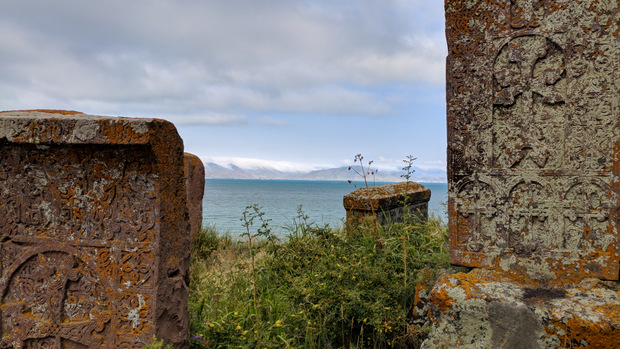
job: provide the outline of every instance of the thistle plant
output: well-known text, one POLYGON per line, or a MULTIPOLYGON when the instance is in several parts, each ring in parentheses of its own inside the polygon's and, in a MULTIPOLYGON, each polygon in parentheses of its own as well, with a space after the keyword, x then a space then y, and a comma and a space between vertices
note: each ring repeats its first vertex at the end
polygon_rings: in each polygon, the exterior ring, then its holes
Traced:
MULTIPOLYGON (((357 163, 359 160, 360 168, 360 172, 353 166, 349 166, 347 170, 352 170, 363 179, 365 186, 366 190, 366 194, 368 202, 371 212, 374 223, 375 231, 381 235, 375 210, 372 204, 371 193, 368 183, 368 177, 373 175, 373 187, 375 184, 375 180, 378 169, 372 169, 371 166, 374 160, 370 160, 365 167, 363 161, 364 157, 360 154, 356 154, 354 158, 354 163, 357 163)), ((353 181, 348 180, 349 184, 353 181)), ((354 184, 353 184, 356 188, 358 187, 354 184)))
MULTIPOLYGON (((360 172, 353 166, 349 166, 348 169, 349 171, 352 170, 363 179, 366 188, 369 188, 368 181, 368 177, 373 176, 373 186, 375 182, 376 175, 379 171, 376 169, 371 169, 371 167, 373 160, 369 161, 365 169, 363 161, 364 157, 360 154, 356 154, 354 159, 354 163, 357 163, 359 160, 360 168, 360 172)), ((347 181, 357 187, 356 185, 352 183, 352 179, 347 181)))

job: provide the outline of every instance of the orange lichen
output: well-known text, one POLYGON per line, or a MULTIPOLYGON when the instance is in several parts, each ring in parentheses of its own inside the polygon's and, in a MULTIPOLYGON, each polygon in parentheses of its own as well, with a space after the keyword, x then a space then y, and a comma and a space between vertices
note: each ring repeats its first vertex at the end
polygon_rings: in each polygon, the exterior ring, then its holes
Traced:
POLYGON ((492 308, 502 304, 504 309, 523 309, 533 328, 538 328, 536 337, 547 343, 555 343, 551 347, 571 347, 620 348, 620 283, 611 281, 601 282, 594 279, 586 279, 579 284, 560 286, 540 286, 516 284, 499 272, 477 269, 469 273, 461 273, 442 276, 434 286, 429 299, 435 307, 429 313, 433 326, 438 332, 432 335, 431 341, 438 345, 454 345, 465 336, 472 335, 464 332, 470 325, 481 330, 473 335, 478 343, 486 343, 486 347, 491 347, 496 335, 490 329, 508 325, 504 323, 492 323, 496 321, 510 321, 509 318, 492 318, 492 308))
POLYGON ((376 186, 364 187, 344 196, 343 201, 345 209, 360 210, 368 211, 373 210, 389 209, 413 202, 428 201, 430 198, 430 190, 417 183, 409 182, 402 182, 376 186))
POLYGON ((65 115, 74 115, 83 114, 82 112, 65 110, 44 109, 35 109, 33 110, 18 110, 4 111, 0 111, 0 113, 4 113, 25 112, 34 112, 47 113, 65 115))

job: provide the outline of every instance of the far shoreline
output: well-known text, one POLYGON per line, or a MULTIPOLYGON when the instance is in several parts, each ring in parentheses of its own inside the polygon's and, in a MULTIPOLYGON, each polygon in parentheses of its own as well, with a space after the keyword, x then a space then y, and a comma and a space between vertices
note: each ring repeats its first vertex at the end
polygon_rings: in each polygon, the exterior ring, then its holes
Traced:
MULTIPOLYGON (((236 180, 259 181, 288 181, 311 182, 347 182, 351 179, 305 179, 283 178, 233 178, 211 177, 205 177, 205 180, 236 180)), ((447 184, 447 181, 428 181, 430 180, 419 181, 414 179, 409 181, 411 182, 420 183, 447 184)), ((405 182, 405 180, 395 181, 397 180, 378 180, 372 182, 372 183, 383 184, 405 182)), ((352 182, 357 184, 360 183, 364 184, 364 180, 351 180, 352 182)), ((368 181, 370 187, 371 186, 371 181, 368 181)))

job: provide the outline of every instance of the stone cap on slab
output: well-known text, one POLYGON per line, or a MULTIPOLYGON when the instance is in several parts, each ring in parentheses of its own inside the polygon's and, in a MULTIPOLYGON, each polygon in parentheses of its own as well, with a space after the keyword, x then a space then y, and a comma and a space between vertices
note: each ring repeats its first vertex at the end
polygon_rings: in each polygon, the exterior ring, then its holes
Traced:
POLYGON ((161 132, 168 133, 173 130, 176 135, 176 130, 173 124, 165 120, 146 118, 134 118, 95 116, 73 111, 51 110, 25 110, 23 111, 8 111, 0 112, 0 138, 15 143, 46 144, 105 144, 128 145, 142 145, 151 143, 154 139, 154 134, 161 136, 161 132))
POLYGON ((418 183, 410 182, 401 182, 361 188, 351 193, 344 196, 343 203, 344 207, 347 211, 351 210, 360 211, 372 211, 387 210, 422 202, 428 202, 431 195, 431 191, 418 183))

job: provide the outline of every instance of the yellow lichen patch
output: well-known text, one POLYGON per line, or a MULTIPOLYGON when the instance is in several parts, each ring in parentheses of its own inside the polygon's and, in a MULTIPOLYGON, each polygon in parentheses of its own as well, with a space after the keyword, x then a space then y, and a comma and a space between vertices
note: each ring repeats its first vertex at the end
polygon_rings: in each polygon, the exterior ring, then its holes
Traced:
MULTIPOLYGON (((589 284, 570 290, 570 297, 552 302, 546 314, 546 321, 545 330, 548 336, 556 336, 559 340, 562 347, 583 348, 587 347, 594 348, 620 348, 620 291, 616 291, 605 288, 591 288, 589 284)), ((616 288, 620 289, 618 283, 616 288)))

